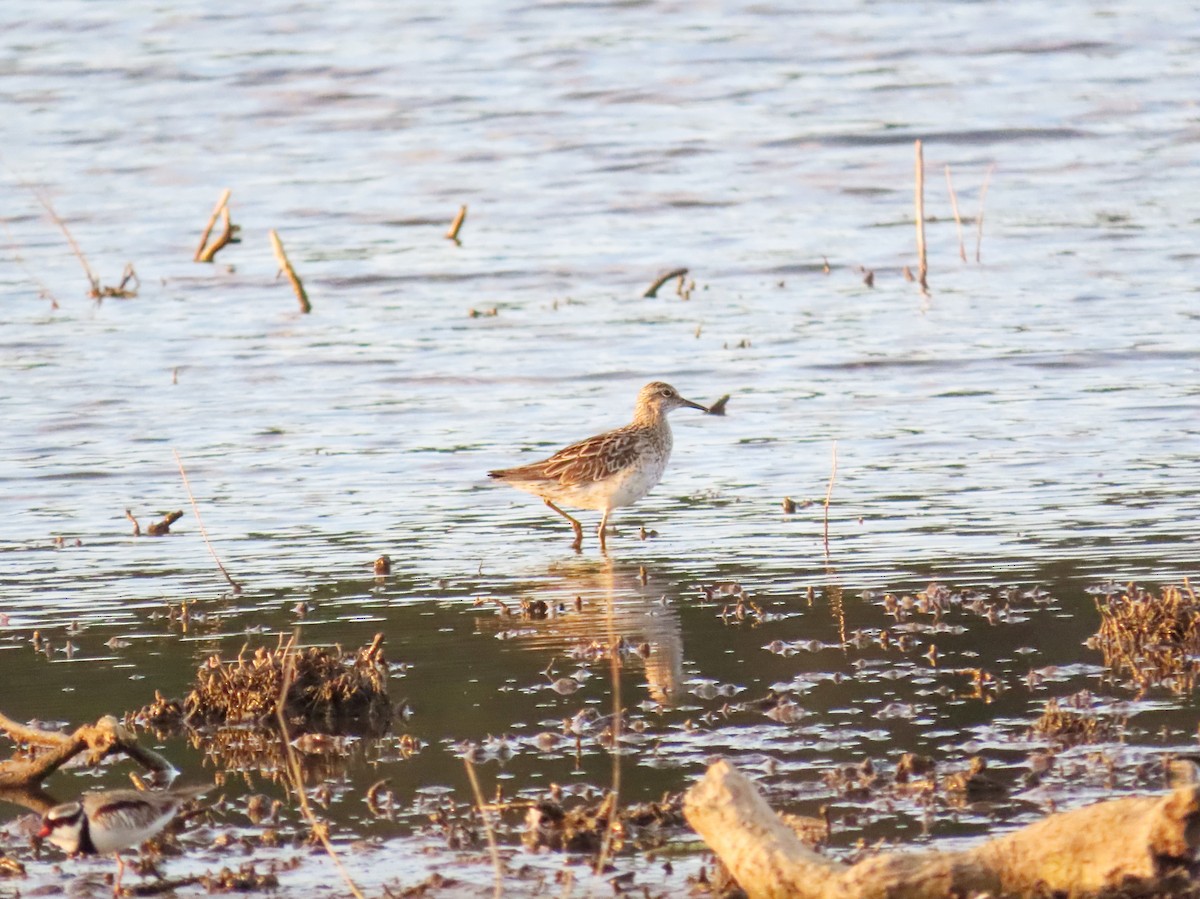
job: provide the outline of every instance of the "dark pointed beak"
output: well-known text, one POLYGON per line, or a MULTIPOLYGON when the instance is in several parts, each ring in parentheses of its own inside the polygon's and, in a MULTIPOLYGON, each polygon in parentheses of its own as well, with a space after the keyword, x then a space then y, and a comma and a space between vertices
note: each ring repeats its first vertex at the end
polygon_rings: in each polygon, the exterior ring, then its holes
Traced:
POLYGON ((693 408, 698 409, 706 413, 709 411, 707 407, 695 402, 679 397, 680 401, 687 406, 693 408))

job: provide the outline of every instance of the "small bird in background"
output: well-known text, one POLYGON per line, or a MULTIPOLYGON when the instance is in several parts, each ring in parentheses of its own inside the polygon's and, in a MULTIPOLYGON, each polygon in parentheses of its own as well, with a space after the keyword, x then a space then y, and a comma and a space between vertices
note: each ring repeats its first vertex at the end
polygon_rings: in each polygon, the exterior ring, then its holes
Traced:
POLYGON ((571 523, 575 536, 573 547, 577 553, 581 550, 583 533, 579 521, 559 507, 559 503, 576 508, 603 511, 598 531, 601 550, 606 551, 605 528, 613 509, 634 504, 661 480, 674 442, 667 417, 673 409, 688 407, 707 412, 706 407, 681 397, 675 388, 657 380, 644 386, 638 394, 632 421, 629 425, 594 436, 566 447, 545 460, 514 468, 491 471, 488 475, 518 489, 540 496, 548 506, 571 523))
POLYGON ((38 837, 49 840, 72 856, 83 854, 113 854, 117 860, 118 871, 114 885, 114 895, 119 895, 124 863, 119 854, 122 849, 139 845, 159 833, 175 816, 183 804, 208 792, 211 785, 161 790, 116 790, 88 793, 73 801, 54 806, 44 814, 38 837))

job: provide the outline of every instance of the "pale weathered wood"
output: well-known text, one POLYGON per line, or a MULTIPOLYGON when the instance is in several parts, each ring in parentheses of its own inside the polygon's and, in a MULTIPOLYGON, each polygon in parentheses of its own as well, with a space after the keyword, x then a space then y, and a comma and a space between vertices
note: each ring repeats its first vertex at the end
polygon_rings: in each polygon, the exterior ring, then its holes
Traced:
POLYGON ((0 730, 6 733, 14 742, 49 748, 30 757, 17 756, 0 762, 0 788, 34 787, 69 760, 86 751, 88 764, 95 765, 114 752, 122 752, 151 772, 164 772, 173 770, 169 762, 156 752, 138 744, 135 735, 114 717, 105 715, 93 725, 83 725, 69 735, 32 727, 19 723, 0 713, 0 730))
POLYGON ((1190 785, 1163 796, 1121 798, 1054 815, 1022 829, 960 852, 891 852, 849 866, 829 860, 803 845, 766 803, 754 784, 726 761, 718 761, 687 794, 684 809, 688 820, 752 899, 939 899, 951 895, 1090 897, 1118 889, 1131 893, 1178 888, 1183 867, 1192 862, 1200 842, 1200 787, 1190 785))
POLYGON ((684 814, 692 826, 727 867, 733 876, 753 899, 771 899, 789 897, 824 896, 845 867, 818 854, 803 844, 770 808, 756 787, 729 762, 722 759, 712 765, 703 779, 689 790, 685 798, 684 814))

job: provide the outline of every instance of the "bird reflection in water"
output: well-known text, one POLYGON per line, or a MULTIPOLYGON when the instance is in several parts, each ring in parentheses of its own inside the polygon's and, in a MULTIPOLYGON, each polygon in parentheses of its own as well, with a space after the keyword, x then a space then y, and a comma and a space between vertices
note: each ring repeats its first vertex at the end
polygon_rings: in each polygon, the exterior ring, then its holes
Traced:
POLYGON ((655 586, 653 576, 642 567, 603 558, 597 560, 577 559, 552 566, 546 576, 519 593, 519 599, 490 597, 477 605, 495 605, 502 614, 478 620, 479 629, 505 632, 509 639, 528 650, 601 665, 614 641, 620 640, 622 665, 627 670, 640 659, 644 669, 649 699, 666 707, 677 702, 682 692, 683 637, 679 615, 655 586))

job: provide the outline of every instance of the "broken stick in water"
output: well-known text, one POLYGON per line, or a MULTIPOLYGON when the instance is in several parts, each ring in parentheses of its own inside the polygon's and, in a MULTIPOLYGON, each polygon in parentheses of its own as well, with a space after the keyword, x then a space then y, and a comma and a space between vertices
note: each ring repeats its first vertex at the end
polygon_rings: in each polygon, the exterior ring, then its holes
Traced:
MULTIPOLYGON (((162 536, 170 533, 170 526, 182 517, 184 513, 178 510, 173 512, 166 513, 162 519, 149 525, 144 533, 150 536, 162 536)), ((143 532, 137 519, 127 507, 125 511, 125 516, 134 526, 133 536, 137 537, 142 536, 143 532)))
POLYGON ((953 215, 955 220, 958 240, 960 257, 963 262, 967 261, 963 236, 962 222, 959 211, 956 194, 952 182, 950 164, 945 164, 945 173, 953 215))
POLYGON ((925 220, 924 209, 924 169, 922 140, 915 140, 915 211, 917 238, 918 264, 918 281, 923 291, 928 289, 927 276, 928 271, 924 224, 925 220))
POLYGON ((996 165, 993 164, 988 167, 981 190, 980 199, 980 208, 977 223, 977 237, 975 259, 978 264, 981 260, 981 249, 983 230, 985 202, 990 179, 996 165))
POLYGON ((228 205, 231 194, 231 189, 226 188, 222 193, 203 231, 200 243, 194 256, 194 262, 212 262, 217 252, 228 244, 240 242, 240 238, 236 236, 240 230, 240 226, 232 224, 228 205), (222 217, 223 229, 220 235, 210 244, 209 238, 215 223, 218 217, 222 217))
POLYGON ((465 221, 468 209, 467 205, 463 204, 460 208, 457 214, 445 235, 446 239, 454 241, 456 244, 460 244, 459 233, 465 221))
POLYGON ((275 258, 281 270, 289 280, 300 303, 301 311, 306 314, 311 312, 311 306, 302 282, 289 261, 281 241, 275 229, 269 230, 269 236, 275 258))
POLYGON ((680 267, 669 271, 657 278, 645 292, 642 297, 648 298, 652 298, 656 297, 657 291, 667 282, 675 278, 682 278, 687 275, 689 270, 684 267, 680 267))
POLYGON ((232 588, 235 594, 241 594, 242 586, 233 579, 225 568, 212 545, 205 527, 180 456, 177 451, 173 449, 173 454, 196 519, 202 537, 220 571, 232 588))
POLYGON ((837 472, 837 441, 835 440, 832 445, 832 458, 831 471, 824 503, 824 519, 823 526, 824 548, 825 555, 828 560, 829 553, 829 512, 833 490, 837 472))
MULTIPOLYGON (((226 207, 231 194, 231 189, 225 188, 220 196, 216 205, 213 210, 207 223, 203 230, 201 239, 194 256, 194 261, 201 262, 214 224, 221 213, 226 207)), ((211 256, 209 259, 203 261, 211 261, 211 256)))
POLYGON ((117 286, 100 286, 98 290, 93 290, 91 295, 98 300, 107 297, 122 298, 131 298, 136 296, 140 288, 140 281, 132 263, 127 263, 123 271, 121 280, 117 286))
POLYGON ((166 514, 161 520, 150 524, 145 532, 150 536, 161 536, 169 534, 170 530, 170 526, 182 517, 184 513, 180 509, 166 514))

